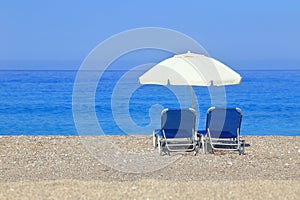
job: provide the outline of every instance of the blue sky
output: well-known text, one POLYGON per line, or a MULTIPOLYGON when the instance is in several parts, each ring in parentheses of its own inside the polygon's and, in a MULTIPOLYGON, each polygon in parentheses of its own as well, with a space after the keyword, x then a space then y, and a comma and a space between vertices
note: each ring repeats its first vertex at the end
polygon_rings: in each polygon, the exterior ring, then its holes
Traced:
POLYGON ((236 0, 218 1, 188 1, 162 0, 140 1, 136 0, 118 1, 113 0, 107 1, 74 1, 59 1, 55 0, 49 1, 38 1, 31 0, 23 1, 9 0, 1 2, 0 11, 0 69, 78 69, 81 63, 91 50, 102 41, 115 34, 130 29, 142 27, 162 27, 176 30, 193 38, 203 46, 211 56, 223 61, 236 69, 300 69, 300 5, 299 1, 270 1, 266 0, 240 1, 236 0))

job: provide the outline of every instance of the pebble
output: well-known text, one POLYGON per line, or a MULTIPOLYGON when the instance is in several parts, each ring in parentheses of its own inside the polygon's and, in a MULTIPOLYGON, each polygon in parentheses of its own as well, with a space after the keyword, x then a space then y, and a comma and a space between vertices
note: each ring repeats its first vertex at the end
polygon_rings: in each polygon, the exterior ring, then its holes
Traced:
MULTIPOLYGON (((276 137, 271 136, 267 137, 243 137, 250 146, 245 147, 245 155, 241 156, 236 152, 217 152, 214 154, 203 154, 201 149, 198 156, 194 156, 193 152, 185 153, 172 163, 153 172, 136 174, 137 173, 125 173, 122 171, 127 165, 134 166, 135 159, 123 157, 119 160, 123 169, 114 169, 104 164, 93 155, 80 137, 54 137, 50 136, 36 137, 36 141, 43 145, 36 145, 30 137, 24 136, 18 138, 19 147, 16 147, 16 139, 13 137, 1 137, 0 140, 1 163, 0 168, 1 172, 0 177, 0 181, 45 180, 68 179, 73 178, 78 180, 127 181, 146 179, 157 180, 190 181, 219 180, 248 180, 259 179, 268 175, 268 179, 275 180, 299 179, 300 170, 298 161, 300 150, 291 151, 290 144, 300 147, 300 137, 276 137)), ((136 152, 137 155, 144 153, 148 153, 162 160, 173 158, 167 155, 163 156, 158 156, 157 149, 152 147, 152 138, 148 136, 114 136, 112 142, 118 145, 120 149, 107 157, 113 160, 116 158, 115 154, 122 154, 125 152, 136 152)), ((156 166, 157 162, 148 163, 146 158, 141 155, 140 162, 135 165, 139 167, 144 164, 156 166)))

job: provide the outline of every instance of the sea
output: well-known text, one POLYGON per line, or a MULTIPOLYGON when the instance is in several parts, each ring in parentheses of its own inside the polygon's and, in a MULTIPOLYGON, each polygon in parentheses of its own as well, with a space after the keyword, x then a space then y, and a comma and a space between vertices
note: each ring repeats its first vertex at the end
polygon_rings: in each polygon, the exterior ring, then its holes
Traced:
POLYGON ((84 134, 98 135, 111 135, 152 134, 152 130, 160 127, 160 112, 165 108, 175 109, 192 107, 192 93, 195 99, 195 109, 197 113, 197 128, 201 130, 205 129, 206 113, 211 106, 224 107, 239 107, 243 114, 241 129, 241 136, 267 136, 271 135, 282 136, 300 136, 300 70, 239 70, 238 72, 243 78, 241 84, 221 87, 193 87, 191 95, 189 86, 140 85, 137 78, 144 72, 137 70, 110 70, 98 72, 94 71, 62 70, 26 70, 1 70, 0 75, 0 136, 31 135, 45 136, 50 135, 83 135, 81 130, 86 130, 84 134))

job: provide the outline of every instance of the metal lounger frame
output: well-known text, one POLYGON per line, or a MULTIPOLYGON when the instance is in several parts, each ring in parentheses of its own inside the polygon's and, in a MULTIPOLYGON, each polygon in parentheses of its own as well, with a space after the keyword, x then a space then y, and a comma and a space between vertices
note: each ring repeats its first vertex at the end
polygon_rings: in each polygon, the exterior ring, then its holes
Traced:
MULTIPOLYGON (((238 112, 240 113, 240 121, 237 128, 236 133, 236 138, 215 138, 211 137, 211 134, 210 129, 207 124, 207 127, 206 134, 201 136, 201 141, 204 153, 207 153, 209 145, 211 146, 212 150, 239 151, 239 154, 243 154, 244 152, 245 145, 245 141, 240 139, 240 127, 241 123, 242 111, 240 108, 228 108, 230 109, 234 109, 238 112), (233 147, 231 148, 224 148, 225 146, 229 147, 233 147), (218 146, 222 146, 223 147, 218 147, 218 146)), ((208 109, 207 114, 207 115, 212 111, 216 109, 229 109, 227 108, 220 108, 212 107, 208 109)))
MULTIPOLYGON (((164 129, 157 129, 153 131, 153 142, 155 147, 158 147, 158 152, 159 150, 160 155, 162 155, 163 150, 167 150, 169 154, 169 152, 180 152, 195 151, 195 154, 199 153, 198 152, 197 144, 199 144, 196 129, 195 131, 196 117, 196 113, 194 109, 190 108, 188 110, 192 112, 194 116, 193 122, 194 126, 192 132, 191 138, 167 138, 166 134, 164 129), (158 131, 159 130, 163 131, 162 132, 162 137, 156 135, 156 131, 158 131), (184 147, 184 146, 188 147, 184 149, 177 149, 171 147, 184 147)), ((161 114, 162 117, 168 110, 170 109, 164 109, 161 114)))

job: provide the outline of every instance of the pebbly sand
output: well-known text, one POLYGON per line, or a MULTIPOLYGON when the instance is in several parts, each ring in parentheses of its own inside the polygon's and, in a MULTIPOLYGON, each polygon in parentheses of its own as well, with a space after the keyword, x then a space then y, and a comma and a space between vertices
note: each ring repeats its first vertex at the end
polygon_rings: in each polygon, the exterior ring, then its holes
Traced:
MULTIPOLYGON (((176 161, 161 169, 144 173, 126 173, 103 164, 88 151, 81 137, 73 136, 46 136, 13 136, 5 137, 1 136, 0 141, 0 199, 298 199, 300 195, 300 137, 281 137, 277 136, 255 137, 243 137, 247 145, 245 155, 240 155, 236 152, 225 152, 221 151, 214 154, 200 154, 196 156, 191 153, 185 153, 178 155, 176 161)), ((157 156, 158 152, 152 146, 151 136, 106 136, 124 151, 143 152, 157 156)), ((167 159, 166 155, 156 159, 167 159)), ((102 138, 100 137, 93 137, 94 141, 102 138)))

